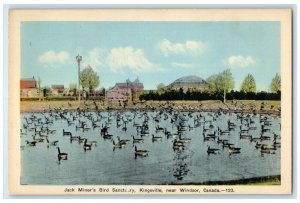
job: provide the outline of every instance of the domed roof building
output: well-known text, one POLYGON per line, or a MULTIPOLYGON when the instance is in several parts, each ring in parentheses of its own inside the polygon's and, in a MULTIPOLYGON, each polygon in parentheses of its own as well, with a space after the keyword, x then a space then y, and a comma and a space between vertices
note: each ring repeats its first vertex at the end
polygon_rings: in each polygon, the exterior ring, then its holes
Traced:
POLYGON ((192 75, 189 76, 185 76, 178 79, 174 81, 174 82, 167 86, 169 88, 167 89, 175 90, 179 90, 181 87, 185 93, 189 88, 191 92, 192 91, 206 91, 208 87, 208 83, 203 79, 200 77, 192 75))

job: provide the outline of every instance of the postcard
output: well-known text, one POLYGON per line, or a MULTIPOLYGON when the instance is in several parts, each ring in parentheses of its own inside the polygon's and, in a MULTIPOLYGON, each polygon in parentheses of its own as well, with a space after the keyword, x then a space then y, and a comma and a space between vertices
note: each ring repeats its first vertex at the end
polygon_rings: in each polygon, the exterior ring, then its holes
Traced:
POLYGON ((42 195, 138 195, 161 195, 288 194, 292 192, 292 22, 291 9, 90 9, 24 10, 12 9, 9 13, 9 80, 9 191, 11 195, 37 194, 42 195))

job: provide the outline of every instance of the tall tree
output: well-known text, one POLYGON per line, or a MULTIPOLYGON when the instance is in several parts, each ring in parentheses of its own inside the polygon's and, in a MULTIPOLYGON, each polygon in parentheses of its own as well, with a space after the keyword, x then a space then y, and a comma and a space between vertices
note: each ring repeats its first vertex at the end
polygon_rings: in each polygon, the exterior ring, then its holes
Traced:
POLYGON ((90 93, 97 87, 98 87, 100 83, 99 78, 99 77, 95 71, 94 71, 90 65, 89 65, 83 69, 80 74, 80 81, 83 88, 87 88, 88 89, 90 93))
POLYGON ((241 86, 240 92, 241 91, 247 93, 251 93, 249 92, 255 93, 256 91, 256 83, 254 78, 253 75, 249 74, 248 74, 245 78, 241 86))
POLYGON ((277 72, 274 78, 273 78, 271 83, 270 86, 270 90, 272 93, 276 93, 281 91, 281 78, 279 74, 277 72))
POLYGON ((72 83, 70 84, 69 85, 69 92, 72 92, 73 95, 76 95, 77 91, 77 84, 76 83, 72 83))
POLYGON ((157 91, 160 95, 162 93, 166 90, 166 86, 162 83, 161 83, 157 85, 157 91))
POLYGON ((226 94, 230 91, 234 89, 234 79, 231 72, 230 73, 230 69, 226 69, 226 70, 218 74, 210 76, 207 80, 207 81, 209 84, 209 92, 215 94, 221 94, 223 98, 223 101, 225 104, 226 100, 226 94))

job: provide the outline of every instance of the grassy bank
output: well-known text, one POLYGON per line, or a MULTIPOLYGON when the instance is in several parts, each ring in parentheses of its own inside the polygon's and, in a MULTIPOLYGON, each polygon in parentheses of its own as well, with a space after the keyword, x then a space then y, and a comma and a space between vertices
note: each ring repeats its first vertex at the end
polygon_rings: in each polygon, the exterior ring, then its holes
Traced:
MULTIPOLYGON (((126 107, 126 109, 157 109, 155 110, 163 109, 171 107, 175 110, 182 111, 180 110, 191 111, 216 111, 221 109, 232 112, 242 112, 249 113, 249 112, 273 114, 279 115, 281 102, 279 101, 267 101, 245 100, 228 100, 225 104, 219 100, 207 100, 205 101, 148 101, 141 103, 135 103, 137 104, 129 103, 126 107), (264 107, 262 110, 262 103, 264 107)), ((65 110, 76 110, 76 108, 93 110, 97 109, 101 110, 105 110, 109 107, 111 109, 124 110, 123 104, 118 102, 110 103, 102 101, 81 101, 80 103, 77 101, 21 101, 20 106, 20 110, 22 113, 27 112, 42 112, 42 111, 57 108, 65 110)))

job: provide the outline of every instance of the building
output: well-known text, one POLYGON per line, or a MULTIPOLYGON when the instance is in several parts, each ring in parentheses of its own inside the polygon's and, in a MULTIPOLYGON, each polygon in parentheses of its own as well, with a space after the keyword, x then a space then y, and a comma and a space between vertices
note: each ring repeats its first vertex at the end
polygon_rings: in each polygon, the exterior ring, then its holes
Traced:
POLYGON ((21 78, 20 83, 20 96, 21 98, 28 97, 34 97, 38 96, 38 87, 37 82, 34 77, 30 78, 21 78))
POLYGON ((125 101, 136 100, 140 97, 137 95, 139 95, 143 92, 144 88, 143 83, 140 82, 138 78, 136 80, 132 81, 131 82, 128 78, 125 83, 116 83, 115 86, 107 90, 105 96, 106 100, 111 101, 125 101))
POLYGON ((178 79, 174 81, 174 82, 167 86, 167 89, 172 90, 178 90, 182 89, 185 93, 188 89, 191 91, 199 91, 203 92, 207 90, 208 88, 208 83, 203 79, 197 76, 192 76, 192 75, 190 76, 185 76, 178 79))
POLYGON ((51 94, 54 95, 59 95, 64 93, 65 91, 64 85, 52 85, 51 88, 51 94))

